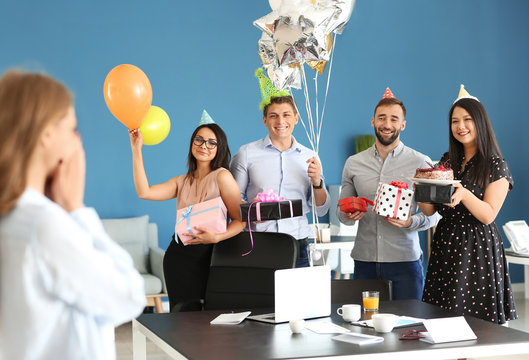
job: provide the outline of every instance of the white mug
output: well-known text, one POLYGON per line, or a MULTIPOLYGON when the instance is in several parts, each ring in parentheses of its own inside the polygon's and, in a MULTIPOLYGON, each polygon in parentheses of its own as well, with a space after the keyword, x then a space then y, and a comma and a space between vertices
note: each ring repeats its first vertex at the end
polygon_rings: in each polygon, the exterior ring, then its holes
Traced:
POLYGON ((375 314, 371 317, 373 325, 376 331, 382 333, 387 333, 393 330, 394 327, 397 322, 398 318, 396 315, 392 314, 381 313, 379 314, 375 314))
POLYGON ((344 304, 343 306, 337 309, 337 313, 341 316, 343 317, 344 321, 357 321, 360 319, 361 315, 361 305, 357 304, 344 304))

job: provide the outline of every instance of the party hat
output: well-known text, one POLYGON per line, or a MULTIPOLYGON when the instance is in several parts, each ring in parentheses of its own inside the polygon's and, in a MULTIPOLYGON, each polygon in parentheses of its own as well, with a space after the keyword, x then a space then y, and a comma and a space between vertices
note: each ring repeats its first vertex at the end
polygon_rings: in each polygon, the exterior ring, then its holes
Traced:
POLYGON ((213 119, 211 117, 207 112, 205 109, 204 109, 200 119, 199 126, 209 124, 213 124, 215 123, 213 119))
POLYGON ((255 75, 258 79, 262 98, 262 102, 260 104, 260 109, 263 110, 266 106, 270 104, 273 97, 290 96, 290 93, 286 90, 280 91, 276 89, 271 81, 266 76, 263 72, 262 68, 258 68, 255 73, 255 75))
POLYGON ((460 89, 458 96, 458 97, 454 102, 454 103, 462 99, 473 99, 477 101, 479 101, 478 98, 475 97, 470 95, 466 89, 465 89, 463 84, 461 84, 460 89))
POLYGON ((387 98, 395 98, 394 94, 392 92, 389 87, 387 87, 383 95, 382 99, 387 98))

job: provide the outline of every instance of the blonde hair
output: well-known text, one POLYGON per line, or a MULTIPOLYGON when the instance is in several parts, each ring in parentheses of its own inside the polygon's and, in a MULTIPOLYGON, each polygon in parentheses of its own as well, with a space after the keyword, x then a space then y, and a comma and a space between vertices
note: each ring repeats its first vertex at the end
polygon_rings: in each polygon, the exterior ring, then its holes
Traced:
POLYGON ((11 70, 4 74, 0 79, 0 216, 4 215, 12 209, 21 195, 25 191, 29 163, 43 131, 47 125, 54 121, 58 121, 66 115, 68 109, 73 103, 72 95, 64 85, 47 75, 11 70))

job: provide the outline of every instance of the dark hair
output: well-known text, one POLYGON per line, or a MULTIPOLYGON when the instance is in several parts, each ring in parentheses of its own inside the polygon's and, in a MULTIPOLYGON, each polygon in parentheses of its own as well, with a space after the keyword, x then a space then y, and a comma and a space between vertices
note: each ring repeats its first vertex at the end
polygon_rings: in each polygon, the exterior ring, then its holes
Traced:
POLYGON ((285 103, 290 104, 294 112, 294 114, 297 114, 297 109, 294 100, 291 96, 280 96, 276 97, 272 97, 270 100, 270 103, 264 107, 263 112, 263 114, 266 118, 268 110, 268 107, 273 104, 283 104, 285 103))
POLYGON ((210 163, 210 167, 212 171, 222 167, 228 169, 231 159, 231 153, 228 144, 227 138, 223 130, 217 124, 211 123, 213 124, 206 124, 198 126, 193 133, 190 140, 188 156, 188 171, 186 175, 186 179, 193 180, 193 175, 197 168, 197 162, 192 153, 193 141, 200 129, 206 127, 213 131, 217 140, 217 152, 214 158, 210 163))
POLYGON ((464 149, 463 144, 456 140, 452 133, 451 124, 453 112, 456 107, 460 107, 466 110, 473 119, 476 131, 476 145, 477 151, 474 156, 475 160, 475 165, 470 171, 470 180, 481 187, 485 187, 489 184, 490 166, 490 160, 495 152, 498 156, 502 157, 493 129, 486 111, 483 105, 477 100, 467 98, 460 100, 453 104, 449 112, 449 157, 452 168, 459 172, 461 168, 462 160, 464 156, 464 149))
POLYGON ((402 109, 404 117, 405 119, 406 115, 406 109, 402 101, 396 98, 382 98, 378 103, 376 106, 374 111, 374 115, 376 114, 376 110, 381 106, 392 105, 399 105, 402 109))

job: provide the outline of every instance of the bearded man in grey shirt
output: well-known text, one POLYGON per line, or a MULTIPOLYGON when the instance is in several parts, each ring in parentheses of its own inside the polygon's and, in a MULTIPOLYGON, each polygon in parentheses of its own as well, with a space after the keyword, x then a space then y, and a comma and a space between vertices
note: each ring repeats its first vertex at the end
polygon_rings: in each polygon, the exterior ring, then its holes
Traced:
MULTIPOLYGON (((355 261, 354 279, 384 279, 392 281, 393 299, 421 299, 424 285, 424 276, 421 257, 422 253, 419 242, 418 231, 425 230, 436 225, 440 217, 437 213, 428 217, 418 211, 417 204, 413 200, 410 215, 407 220, 399 220, 380 216, 371 210, 364 212, 359 211, 348 213, 337 210, 338 217, 343 224, 352 225, 359 220, 358 232, 351 255, 355 261)), ((374 199, 379 182, 386 183, 393 181, 406 182, 411 189, 412 185, 408 178, 414 177, 415 169, 429 167, 430 158, 406 146, 400 140, 400 132, 406 128, 406 110, 403 103, 394 97, 388 87, 383 97, 377 105, 371 123, 375 131, 376 141, 372 147, 348 158, 343 169, 340 199, 352 196, 374 199)))

